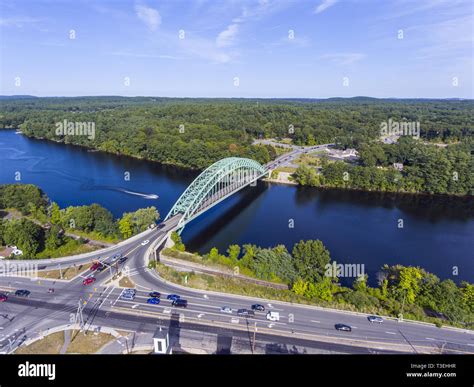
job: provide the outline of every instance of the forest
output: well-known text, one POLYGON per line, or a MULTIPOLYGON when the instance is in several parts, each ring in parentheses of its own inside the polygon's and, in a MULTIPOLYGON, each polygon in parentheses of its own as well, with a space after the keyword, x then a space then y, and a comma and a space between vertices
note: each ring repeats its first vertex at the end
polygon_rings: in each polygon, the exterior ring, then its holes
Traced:
MULTIPOLYGON (((19 128, 28 136, 82 146, 107 152, 125 155, 188 168, 201 169, 222 158, 231 156, 248 157, 264 164, 277 156, 277 150, 271 145, 252 145, 256 138, 291 138, 296 145, 310 145, 334 142, 338 148, 356 148, 361 156, 360 163, 349 171, 350 180, 342 180, 346 166, 326 164, 323 170, 324 185, 329 187, 402 192, 419 192, 462 195, 473 194, 474 102, 470 100, 378 99, 363 97, 319 100, 313 99, 186 99, 139 97, 107 97, 39 98, 25 96, 21 98, 0 98, 0 128, 19 128), (403 138, 396 144, 382 144, 379 140, 380 124, 389 120, 396 121, 420 122, 420 139, 416 141, 409 137, 403 138), (94 139, 84 135, 56 135, 56 123, 64 121, 95 124, 94 139), (392 163, 402 163, 406 169, 400 173, 391 169, 392 163)), ((321 182, 306 183, 299 180, 303 185, 320 185, 321 182)))
POLYGON ((160 215, 155 207, 142 208, 130 213, 124 213, 120 219, 114 219, 113 215, 108 210, 97 204, 78 206, 71 206, 61 209, 57 203, 51 202, 45 193, 39 188, 30 184, 8 184, 0 186, 0 245, 14 245, 24 252, 20 258, 44 258, 66 256, 83 252, 83 248, 88 239, 96 239, 100 241, 115 242, 119 240, 128 238, 145 230, 159 219, 160 215), (72 234, 77 238, 71 238, 72 234))

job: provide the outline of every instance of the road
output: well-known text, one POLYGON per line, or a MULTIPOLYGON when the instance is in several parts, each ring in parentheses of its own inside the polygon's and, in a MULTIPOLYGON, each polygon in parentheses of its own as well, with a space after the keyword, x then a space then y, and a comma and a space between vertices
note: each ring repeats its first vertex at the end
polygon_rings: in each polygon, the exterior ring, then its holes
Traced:
POLYGON ((151 244, 165 235, 173 227, 173 223, 156 229, 101 256, 102 262, 109 263, 113 254, 121 253, 128 258, 118 269, 125 271, 136 285, 137 294, 133 302, 120 299, 122 288, 106 284, 111 276, 111 269, 96 274, 89 270, 68 282, 41 279, 34 281, 19 277, 0 277, 0 291, 7 292, 9 297, 7 301, 0 304, 0 351, 9 352, 21 344, 23 340, 34 337, 52 327, 69 323, 74 318, 80 299, 84 307, 83 315, 87 326, 100 325, 135 331, 153 332, 159 322, 175 321, 178 327, 187 331, 224 333, 236 337, 249 337, 256 327, 256 337, 278 343, 296 343, 348 353, 367 353, 367 351, 417 353, 432 353, 441 350, 451 353, 474 353, 474 336, 472 332, 445 328, 440 329, 430 325, 392 320, 386 320, 381 324, 369 323, 366 315, 268 300, 260 300, 248 297, 197 290, 166 282, 144 264, 151 244), (255 302, 263 304, 266 309, 279 312, 280 320, 276 322, 267 321, 264 312, 256 312, 256 317, 248 319, 236 316, 236 309, 249 308, 255 302), (177 309, 165 298, 169 294, 177 294, 189 301, 187 309, 177 309), (150 290, 161 292, 161 303, 157 305, 146 304, 150 290), (14 290, 23 288, 31 290, 30 297, 24 298, 14 296, 14 290), (337 322, 352 326, 352 332, 339 332, 333 327, 337 322), (93 274, 98 280, 93 284, 86 286, 82 285, 83 278, 93 274), (232 315, 220 312, 222 306, 232 307, 232 315), (146 237, 150 242, 145 245, 140 244, 146 237), (48 291, 52 286, 56 290, 52 295, 48 291))
MULTIPOLYGON (((8 301, 0 303, 0 351, 10 353, 25 340, 36 337, 48 329, 70 323, 75 317, 79 305, 83 305, 86 327, 98 324, 135 331, 155 330, 158 321, 176 321, 181 329, 208 332, 226 332, 231 335, 249 335, 254 332, 260 338, 265 338, 277 343, 303 343, 345 352, 365 353, 369 350, 412 353, 431 353, 443 351, 453 353, 474 353, 474 335, 472 331, 436 327, 432 325, 387 319, 381 325, 368 322, 367 315, 308 306, 193 289, 170 283, 160 278, 156 272, 147 268, 148 258, 152 247, 164 241, 168 233, 176 228, 181 218, 179 214, 154 228, 106 249, 76 256, 57 259, 26 261, 2 261, 2 265, 22 262, 43 270, 49 270, 90 264, 95 260, 99 260, 109 267, 100 273, 87 270, 69 281, 59 281, 6 276, 4 271, 0 279, 0 290, 8 294, 8 301), (112 275, 119 269, 136 284, 137 294, 133 301, 122 300, 120 296, 123 289, 110 282, 112 275), (255 318, 237 317, 236 310, 243 308, 249 309, 253 303, 261 303, 268 310, 279 312, 280 321, 267 321, 265 312, 256 312, 255 318), (186 309, 176 309, 165 297, 170 294, 178 294, 190 302, 186 309), (149 291, 157 291, 162 294, 161 303, 157 305, 147 304, 149 291), (337 322, 352 326, 352 332, 341 332, 334 329, 337 322), (14 295, 15 290, 24 288, 31 291, 30 297, 22 298, 14 295), (90 285, 83 285, 83 279, 95 275, 96 281, 90 285), (127 257, 126 261, 120 264, 112 258, 118 254, 127 257), (232 308, 232 314, 220 312, 222 306, 232 308), (48 293, 49 288, 54 288, 54 293, 48 293)), ((266 165, 265 169, 270 170, 287 162, 302 153, 311 152, 327 145, 297 148, 266 165)))

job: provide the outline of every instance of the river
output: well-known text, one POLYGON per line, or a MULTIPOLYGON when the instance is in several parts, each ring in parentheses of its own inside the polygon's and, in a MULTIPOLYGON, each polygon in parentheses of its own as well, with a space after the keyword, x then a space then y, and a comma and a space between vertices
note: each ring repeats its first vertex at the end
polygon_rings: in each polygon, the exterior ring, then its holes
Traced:
MULTIPOLYGON (((212 209, 186 226, 182 236, 188 250, 204 253, 214 246, 224 253, 230 243, 252 243, 263 247, 284 244, 291 250, 294 243, 302 239, 321 239, 331 253, 331 257, 339 263, 364 264, 371 283, 375 283, 375 274, 384 263, 420 266, 442 278, 450 278, 457 282, 464 280, 474 282, 474 207, 471 199, 436 197, 424 195, 400 195, 313 189, 259 182, 256 187, 248 187, 212 209), (403 220, 403 229, 398 226, 403 220)), ((147 206, 156 206, 163 218, 181 194, 198 173, 145 161, 91 151, 78 147, 28 138, 8 129, 0 132, 0 183, 14 183, 19 172, 22 183, 31 183, 39 186, 62 207, 76 205, 98 203, 111 211, 115 216, 147 206)))

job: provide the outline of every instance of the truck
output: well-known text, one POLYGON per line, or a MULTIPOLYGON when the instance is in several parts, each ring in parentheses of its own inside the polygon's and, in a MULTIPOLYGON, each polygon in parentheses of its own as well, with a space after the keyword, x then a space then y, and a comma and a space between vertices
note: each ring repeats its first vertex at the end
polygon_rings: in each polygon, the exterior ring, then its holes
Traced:
POLYGON ((279 313, 280 312, 269 311, 266 316, 267 320, 274 321, 279 321, 280 318, 279 313))

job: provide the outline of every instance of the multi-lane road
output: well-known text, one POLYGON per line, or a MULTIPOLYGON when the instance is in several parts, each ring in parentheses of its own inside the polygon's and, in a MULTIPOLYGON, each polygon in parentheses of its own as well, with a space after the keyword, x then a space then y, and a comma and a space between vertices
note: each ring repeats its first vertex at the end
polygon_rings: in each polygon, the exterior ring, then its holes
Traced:
MULTIPOLYGON (((96 259, 110 265, 112 256, 119 253, 126 257, 126 261, 100 273, 94 272, 88 269, 69 281, 58 281, 17 277, 0 277, 0 292, 8 293, 8 301, 0 303, 0 352, 7 353, 11 352, 26 340, 36 337, 49 329, 73 322, 80 302, 82 306, 85 326, 107 326, 124 330, 144 332, 153 332, 159 324, 167 324, 171 321, 182 330, 213 333, 245 338, 255 333, 258 339, 279 343, 299 345, 348 353, 387 352, 418 353, 434 353, 442 351, 450 353, 474 353, 474 332, 447 328, 438 328, 432 325, 387 319, 382 324, 370 323, 366 315, 308 306, 193 289, 170 283, 159 277, 157 273, 146 266, 146 258, 153 243, 164 238, 168 232, 174 228, 176 219, 114 247, 87 255, 61 260, 63 266, 89 264, 96 259), (125 300, 120 297, 123 289, 110 282, 112 273, 118 266, 135 284, 137 291, 134 300, 125 300), (255 302, 265 306, 266 312, 257 312, 253 318, 238 317, 237 309, 250 308, 255 302), (170 294, 177 294, 188 301, 188 308, 175 308, 166 297, 170 294), (150 291, 161 292, 161 300, 159 305, 147 304, 150 291), (337 322, 352 326, 352 332, 341 332, 334 329, 337 322), (279 312, 280 321, 267 321, 266 311, 279 312), (27 298, 13 295, 16 289, 27 289, 32 292, 27 298), (83 285, 83 279, 93 275, 97 279, 92 285, 83 285), (223 306, 231 307, 232 313, 220 312, 223 306), (47 291, 54 287, 53 294, 47 291), (150 242, 142 244, 146 239, 150 242)), ((39 266, 51 269, 57 268, 58 262, 41 261, 39 266)))

